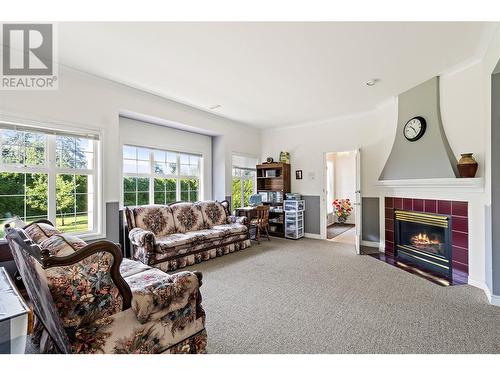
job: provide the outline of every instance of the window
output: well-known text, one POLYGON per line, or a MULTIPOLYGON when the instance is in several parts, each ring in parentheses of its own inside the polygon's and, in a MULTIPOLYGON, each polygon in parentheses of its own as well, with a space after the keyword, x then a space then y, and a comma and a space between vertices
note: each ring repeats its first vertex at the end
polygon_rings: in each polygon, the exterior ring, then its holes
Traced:
POLYGON ((85 233, 97 231, 97 202, 96 191, 97 177, 95 161, 98 137, 80 136, 19 127, 1 128, 12 125, 0 123, 0 140, 1 149, 0 170, 0 237, 3 237, 3 223, 16 216, 28 223, 43 218, 48 219, 54 223, 59 230, 66 232, 85 233))
POLYGON ((126 145, 123 145, 123 206, 133 206, 149 204, 168 204, 178 201, 184 201, 195 202, 201 199, 200 190, 201 165, 202 157, 198 155, 126 145))
POLYGON ((245 156, 233 155, 232 160, 232 210, 241 207, 249 206, 249 200, 251 195, 255 194, 256 178, 256 165, 258 162, 256 158, 246 157, 245 156))

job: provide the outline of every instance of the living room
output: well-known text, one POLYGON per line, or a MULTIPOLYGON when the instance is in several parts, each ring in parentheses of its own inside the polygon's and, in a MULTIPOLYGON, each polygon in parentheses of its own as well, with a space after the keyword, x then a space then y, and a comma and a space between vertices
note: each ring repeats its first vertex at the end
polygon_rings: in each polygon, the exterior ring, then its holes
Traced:
POLYGON ((129 18, 106 22, 52 22, 34 17, 29 22, 2 21, 2 71, 0 95, 0 235, 1 298, 0 343, 1 353, 104 354, 201 353, 218 354, 279 354, 284 363, 290 354, 496 354, 500 352, 500 265, 498 223, 499 176, 497 169, 500 97, 500 23, 479 15, 474 21, 430 22, 425 19, 369 22, 263 22, 186 22, 128 22, 129 18), (339 174, 342 156, 349 157, 348 172, 339 174), (339 187, 340 175, 349 180, 348 188, 339 187), (336 238, 331 239, 330 228, 340 228, 336 238))

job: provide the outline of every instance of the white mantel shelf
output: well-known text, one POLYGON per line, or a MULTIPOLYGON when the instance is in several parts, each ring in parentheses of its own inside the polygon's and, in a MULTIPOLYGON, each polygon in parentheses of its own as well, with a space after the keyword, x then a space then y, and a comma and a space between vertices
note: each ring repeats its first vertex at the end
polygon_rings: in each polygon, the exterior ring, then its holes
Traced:
POLYGON ((382 188, 391 189, 416 189, 420 190, 439 189, 453 190, 463 192, 484 192, 484 177, 478 178, 444 178, 422 179, 385 180, 379 180, 375 185, 382 188))

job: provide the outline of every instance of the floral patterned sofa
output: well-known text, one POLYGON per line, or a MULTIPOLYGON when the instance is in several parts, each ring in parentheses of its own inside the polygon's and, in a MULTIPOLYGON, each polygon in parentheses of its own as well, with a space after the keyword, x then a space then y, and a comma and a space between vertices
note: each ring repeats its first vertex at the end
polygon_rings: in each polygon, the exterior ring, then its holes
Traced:
POLYGON ((205 353, 206 347, 205 314, 201 304, 200 288, 202 277, 200 272, 181 272, 170 275, 136 261, 122 258, 121 248, 107 240, 88 244, 78 238, 58 231, 49 221, 41 220, 22 228, 5 227, 6 237, 34 309, 36 319, 33 340, 42 353, 205 353))
POLYGON ((170 271, 174 270, 251 246, 248 229, 245 223, 246 218, 231 216, 228 209, 228 202, 203 201, 194 203, 179 202, 169 205, 150 205, 131 208, 126 207, 125 212, 132 249, 133 258, 147 264, 165 271, 170 271))

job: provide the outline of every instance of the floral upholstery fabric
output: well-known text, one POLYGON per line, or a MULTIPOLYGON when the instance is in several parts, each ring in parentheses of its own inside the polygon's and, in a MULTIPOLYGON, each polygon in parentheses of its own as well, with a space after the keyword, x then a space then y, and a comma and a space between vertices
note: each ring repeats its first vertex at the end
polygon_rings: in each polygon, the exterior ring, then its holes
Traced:
POLYGON ((32 223, 24 228, 24 230, 29 237, 36 243, 38 244, 56 234, 61 234, 61 232, 51 225, 44 223, 32 223))
POLYGON ((135 254, 135 259, 139 260, 145 264, 149 264, 151 256, 154 252, 155 246, 155 235, 150 231, 140 228, 135 227, 131 229, 129 233, 129 238, 132 245, 137 250, 135 254))
POLYGON ((187 351, 186 342, 200 335, 197 346, 190 345, 192 353, 206 353, 206 333, 204 329, 205 321, 204 311, 197 309, 197 293, 192 293, 189 297, 189 302, 182 308, 166 314, 159 319, 151 320, 145 323, 140 323, 137 319, 134 312, 130 309, 121 312, 108 319, 97 326, 89 326, 87 332, 82 332, 80 341, 75 341, 72 346, 75 353, 141 354, 172 353, 179 353, 184 352, 177 347, 180 343, 187 351), (89 343, 97 343, 92 345, 89 343))
MULTIPOLYGON (((153 264, 160 260, 185 254, 222 246, 235 242, 242 241, 248 238, 248 233, 236 234, 224 233, 212 229, 210 230, 213 234, 210 236, 213 238, 207 238, 196 240, 196 236, 191 236, 190 241, 186 243, 181 243, 160 241, 156 244, 155 251, 151 259, 153 264), (212 237, 212 236, 218 235, 216 237, 212 237)), ((198 232, 190 232, 193 234, 198 232)))
POLYGON ((199 333, 187 339, 186 339, 171 347, 168 351, 171 354, 197 354, 206 353, 207 339, 207 335, 205 329, 199 333))
POLYGON ((72 265, 52 267, 45 270, 49 288, 63 324, 69 336, 69 332, 76 334, 79 327, 110 316, 122 310, 123 300, 110 275, 110 269, 113 263, 113 256, 107 252, 99 252, 84 259, 72 265))
POLYGON ((178 203, 171 206, 172 212, 173 214, 176 232, 181 233, 205 229, 205 225, 203 220, 203 216, 199 205, 191 203, 178 203))
POLYGON ((194 237, 190 236, 186 233, 177 233, 164 237, 160 237, 155 240, 156 245, 155 250, 162 252, 168 249, 184 245, 189 244, 193 241, 194 237))
POLYGON ((156 245, 155 250, 159 253, 164 253, 173 250, 192 246, 208 240, 216 239, 220 237, 220 231, 210 229, 206 230, 202 230, 184 233, 179 233, 170 235, 165 237, 161 237, 156 239, 156 245))
MULTIPOLYGON (((164 271, 171 271, 209 259, 251 246, 248 229, 245 225, 246 221, 244 217, 239 218, 228 215, 222 203, 211 201, 194 203, 178 203, 171 206, 174 218, 176 233, 163 236, 159 236, 146 229, 134 227, 129 229, 129 236, 132 246, 133 258, 146 264, 160 269, 164 271)), ((129 225, 135 225, 131 217, 131 210, 125 209, 129 225)))
POLYGON ((154 241, 156 237, 155 236, 153 232, 151 231, 136 227, 137 228, 132 228, 129 233, 129 237, 132 242, 133 243, 137 245, 143 246, 148 242, 154 241))
POLYGON ((120 273, 125 280, 128 277, 146 270, 150 269, 152 268, 140 262, 131 260, 124 257, 120 266, 120 273))
POLYGON ((209 240, 216 239, 220 237, 220 231, 212 229, 208 229, 189 232, 185 234, 191 239, 191 243, 197 244, 198 243, 209 240))
POLYGON ((244 233, 248 232, 248 228, 244 225, 237 223, 231 223, 233 224, 218 225, 213 227, 212 229, 217 230, 222 232, 226 235, 237 234, 244 233))
POLYGON ((215 225, 219 225, 227 223, 227 217, 225 208, 223 207, 221 203, 213 201, 203 201, 198 203, 200 207, 205 225, 206 228, 211 228, 215 225))
POLYGON ((164 236, 176 232, 172 211, 169 206, 155 205, 149 205, 147 206, 137 207, 133 209, 135 224, 135 226, 152 232, 156 236, 164 236))
MULTIPOLYGON (((41 352, 94 353, 206 353, 205 313, 201 305, 198 276, 190 272, 169 275, 139 262, 125 259, 120 266, 120 271, 133 291, 132 300, 136 307, 123 310, 123 298, 110 275, 110 270, 115 259, 111 253, 99 250, 95 253, 68 266, 48 266, 44 269, 39 261, 15 241, 7 237, 17 266, 21 273, 37 317, 35 340, 40 346, 41 352)), ((65 235, 46 243, 55 247, 50 252, 59 257, 65 251, 69 251, 61 240, 68 240, 65 235)), ((33 254, 42 252, 40 245, 31 245, 33 254)))
POLYGON ((189 266, 221 256, 237 251, 245 249, 251 246, 251 243, 249 239, 241 239, 240 241, 231 243, 226 245, 221 245, 215 248, 204 250, 202 249, 195 253, 178 257, 170 257, 166 256, 162 259, 158 259, 154 266, 165 272, 170 272, 184 267, 189 266))
POLYGON ((198 279, 196 275, 190 272, 183 272, 172 275, 169 275, 155 268, 151 268, 143 272, 132 275, 126 278, 132 292, 132 309, 141 323, 163 316, 172 311, 178 310, 187 304, 189 295, 199 287, 198 279))
POLYGON ((87 243, 77 237, 67 234, 56 234, 51 237, 45 240, 40 243, 40 247, 50 250, 51 255, 60 257, 69 255, 81 249, 87 245, 87 243))

